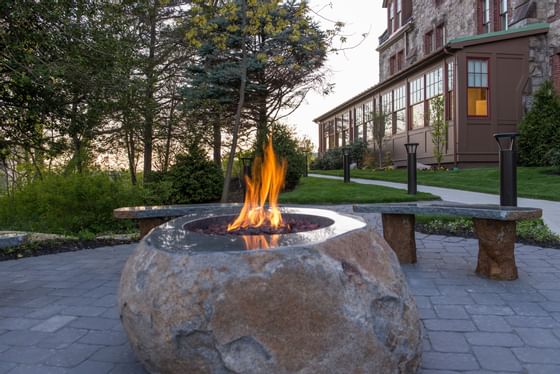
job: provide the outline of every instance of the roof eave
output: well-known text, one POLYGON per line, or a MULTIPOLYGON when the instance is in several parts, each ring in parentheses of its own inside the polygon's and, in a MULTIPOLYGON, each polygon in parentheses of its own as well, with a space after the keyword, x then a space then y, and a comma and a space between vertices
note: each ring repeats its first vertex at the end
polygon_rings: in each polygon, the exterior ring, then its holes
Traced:
POLYGON ((313 120, 313 122, 318 123, 325 120, 351 105, 359 102, 363 100, 368 96, 376 92, 380 91, 386 87, 391 85, 410 74, 423 67, 430 64, 448 54, 449 48, 441 48, 428 56, 387 79, 371 87, 357 95, 349 99, 327 112, 313 120))
POLYGON ((532 24, 518 29, 520 30, 511 29, 507 32, 499 32, 477 35, 471 37, 457 38, 449 41, 448 46, 454 49, 461 49, 467 47, 484 44, 525 37, 546 33, 549 31, 550 27, 549 23, 540 23, 538 24, 532 24))

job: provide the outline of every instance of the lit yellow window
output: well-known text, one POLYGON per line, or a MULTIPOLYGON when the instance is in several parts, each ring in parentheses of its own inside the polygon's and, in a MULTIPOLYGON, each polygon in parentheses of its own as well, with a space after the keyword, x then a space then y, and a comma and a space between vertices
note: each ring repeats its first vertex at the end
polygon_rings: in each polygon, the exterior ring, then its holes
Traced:
POLYGON ((468 116, 477 117, 484 117, 488 116, 488 60, 469 59, 468 62, 468 79, 467 98, 468 100, 467 107, 468 116))

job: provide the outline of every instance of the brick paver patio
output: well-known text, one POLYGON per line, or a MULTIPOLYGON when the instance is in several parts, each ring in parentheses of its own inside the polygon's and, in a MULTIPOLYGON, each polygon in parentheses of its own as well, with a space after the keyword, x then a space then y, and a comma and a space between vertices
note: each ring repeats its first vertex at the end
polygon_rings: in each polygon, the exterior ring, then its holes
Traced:
MULTIPOLYGON (((560 251, 521 245, 516 248, 520 279, 512 282, 489 281, 474 275, 477 249, 476 240, 417 234, 419 263, 403 267, 420 309, 425 331, 422 374, 473 373, 560 373, 560 251)), ((0 373, 81 373, 144 373, 131 351, 119 320, 116 305, 116 294, 121 269, 133 246, 125 245, 11 261, 0 262, 0 373)))

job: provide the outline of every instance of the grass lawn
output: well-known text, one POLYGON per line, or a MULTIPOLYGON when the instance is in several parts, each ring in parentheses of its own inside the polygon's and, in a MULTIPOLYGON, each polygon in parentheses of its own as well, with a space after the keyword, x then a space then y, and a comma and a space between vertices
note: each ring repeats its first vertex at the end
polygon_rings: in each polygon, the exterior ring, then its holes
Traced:
MULTIPOLYGON (((461 169, 457 171, 418 171, 418 184, 488 193, 499 194, 499 171, 497 167, 481 168, 461 169)), ((560 176, 553 168, 541 167, 518 167, 518 197, 524 197, 540 199, 560 201, 560 176)), ((407 179, 407 169, 398 169, 389 171, 351 170, 351 176, 355 178, 384 180, 388 181, 406 183, 407 179)), ((342 170, 315 170, 311 173, 342 176, 342 170)))
POLYGON ((397 202, 403 202, 419 200, 429 200, 440 199, 436 196, 425 193, 420 193, 415 196, 407 195, 407 191, 380 186, 366 185, 354 183, 345 184, 341 181, 309 177, 307 178, 302 178, 300 183, 295 190, 281 194, 279 199, 281 203, 306 204, 332 204, 355 203, 374 203, 397 202))

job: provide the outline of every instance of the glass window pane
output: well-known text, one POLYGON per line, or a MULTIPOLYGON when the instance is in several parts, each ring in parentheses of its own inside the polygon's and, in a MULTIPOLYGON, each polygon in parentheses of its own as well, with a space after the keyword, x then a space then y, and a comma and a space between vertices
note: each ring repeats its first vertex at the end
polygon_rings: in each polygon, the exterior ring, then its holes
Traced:
POLYGON ((468 88, 468 116, 488 116, 488 105, 487 96, 488 88, 468 88))
POLYGON ((481 78, 482 78, 481 83, 481 87, 488 87, 488 82, 487 77, 488 79, 487 75, 482 75, 481 78))
POLYGON ((488 69, 487 63, 486 61, 482 61, 480 62, 481 68, 482 73, 487 73, 487 67, 488 69))
POLYGON ((417 104, 412 107, 412 128, 420 128, 424 127, 424 103, 419 103, 421 104, 417 104))
POLYGON ((401 110, 396 113, 396 132, 398 133, 405 132, 406 130, 406 112, 405 110, 401 110))

